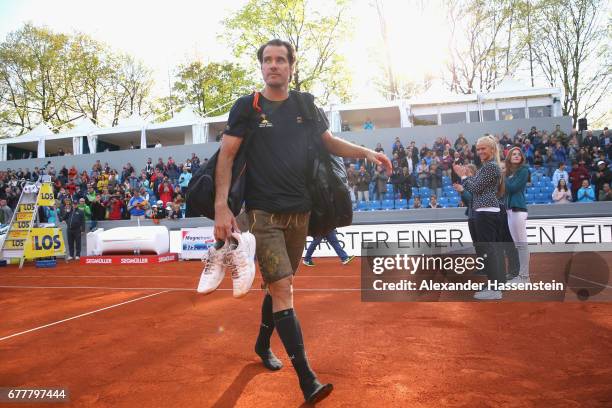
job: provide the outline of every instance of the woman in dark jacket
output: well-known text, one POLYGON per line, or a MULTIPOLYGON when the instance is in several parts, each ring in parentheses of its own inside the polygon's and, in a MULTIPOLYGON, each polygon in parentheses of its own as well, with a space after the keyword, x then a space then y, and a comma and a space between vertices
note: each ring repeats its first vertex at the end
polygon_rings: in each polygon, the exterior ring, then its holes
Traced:
MULTIPOLYGON (((504 186, 503 177, 500 167, 499 150, 497 141, 491 136, 484 136, 479 139, 476 146, 477 154, 483 164, 474 176, 468 176, 468 170, 466 166, 453 165, 454 171, 461 177, 463 188, 472 194, 472 206, 474 213, 474 224, 476 239, 474 243, 477 254, 483 260, 489 284, 506 282, 504 270, 501 266, 502 257, 496 247, 500 239, 499 234, 501 227, 499 197, 503 195, 504 186)), ((482 300, 493 300, 502 298, 502 291, 487 288, 475 293, 474 298, 482 300)))

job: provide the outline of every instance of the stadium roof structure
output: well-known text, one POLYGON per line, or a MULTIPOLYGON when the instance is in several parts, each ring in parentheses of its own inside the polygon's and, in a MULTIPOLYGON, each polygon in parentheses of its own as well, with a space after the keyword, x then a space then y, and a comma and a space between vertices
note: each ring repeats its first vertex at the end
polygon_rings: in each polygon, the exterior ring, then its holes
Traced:
POLYGON ((66 131, 50 136, 45 139, 49 140, 67 138, 71 138, 81 136, 86 136, 94 134, 98 134, 101 128, 95 125, 92 120, 87 117, 82 117, 77 123, 74 127, 66 131))
POLYGON ((422 105, 445 104, 449 104, 465 102, 477 102, 477 94, 461 94, 450 91, 439 82, 435 82, 424 92, 412 98, 408 99, 408 105, 422 105))
POLYGON ((520 82, 507 77, 493 90, 487 93, 480 93, 481 98, 486 100, 497 99, 521 98, 541 96, 561 94, 561 90, 558 88, 536 88, 530 87, 520 82))
POLYGON ((38 143, 42 139, 46 139, 50 137, 54 136, 54 134, 50 128, 43 121, 33 129, 26 133, 22 135, 8 138, 0 139, 0 144, 12 144, 33 142, 38 143))
POLYGON ((163 122, 159 123, 153 123, 147 126, 147 130, 169 128, 184 126, 191 126, 196 124, 200 124, 204 122, 204 118, 197 114, 191 106, 187 105, 185 107, 171 118, 163 122))

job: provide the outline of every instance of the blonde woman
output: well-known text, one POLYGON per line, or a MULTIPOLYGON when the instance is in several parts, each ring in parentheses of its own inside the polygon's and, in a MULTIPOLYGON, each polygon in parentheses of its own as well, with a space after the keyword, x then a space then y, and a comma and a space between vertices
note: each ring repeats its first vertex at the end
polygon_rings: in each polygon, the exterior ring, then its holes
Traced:
POLYGON ((528 214, 525 193, 526 188, 530 178, 529 169, 526 163, 526 158, 519 147, 513 147, 509 151, 505 161, 505 181, 507 216, 510 233, 518 251, 520 267, 518 275, 509 282, 529 282, 529 261, 530 257, 527 239, 527 233, 526 226, 528 214))
MULTIPOLYGON (((477 171, 475 176, 468 176, 469 172, 467 166, 453 165, 454 172, 461 178, 461 183, 464 189, 472 194, 472 208, 474 212, 474 226, 476 238, 474 244, 478 256, 483 258, 485 269, 489 282, 506 283, 505 271, 501 264, 502 254, 495 248, 500 240, 499 233, 501 229, 501 211, 498 197, 503 196, 504 184, 500 163, 498 143, 492 136, 484 136, 477 140, 476 151, 482 163, 481 168, 477 171)), ((481 300, 496 300, 502 298, 502 291, 487 289, 475 293, 474 298, 481 300)))

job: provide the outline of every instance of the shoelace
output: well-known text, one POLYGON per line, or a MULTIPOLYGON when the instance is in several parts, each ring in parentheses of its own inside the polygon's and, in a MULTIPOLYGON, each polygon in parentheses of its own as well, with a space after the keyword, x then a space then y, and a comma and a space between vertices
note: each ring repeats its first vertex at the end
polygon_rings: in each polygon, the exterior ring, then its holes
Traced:
POLYGON ((213 251, 213 254, 210 250, 203 256, 202 261, 205 262, 205 267, 203 273, 206 274, 212 274, 212 268, 214 264, 218 261, 220 257, 224 257, 225 253, 224 251, 220 250, 213 251))
POLYGON ((232 250, 225 258, 226 262, 224 264, 231 272, 232 279, 240 280, 243 276, 241 276, 239 272, 239 268, 244 268, 248 267, 248 262, 246 254, 240 251, 236 251, 232 250))

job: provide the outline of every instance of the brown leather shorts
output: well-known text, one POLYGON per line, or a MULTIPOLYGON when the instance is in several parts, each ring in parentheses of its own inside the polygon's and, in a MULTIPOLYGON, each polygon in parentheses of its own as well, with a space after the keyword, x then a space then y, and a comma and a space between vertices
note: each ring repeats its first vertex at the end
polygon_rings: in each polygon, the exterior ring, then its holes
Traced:
POLYGON ((256 237, 256 254, 259 266, 264 282, 268 284, 295 274, 301 261, 307 234, 310 212, 301 213, 273 214, 260 210, 251 210, 247 212, 250 232, 256 237))

